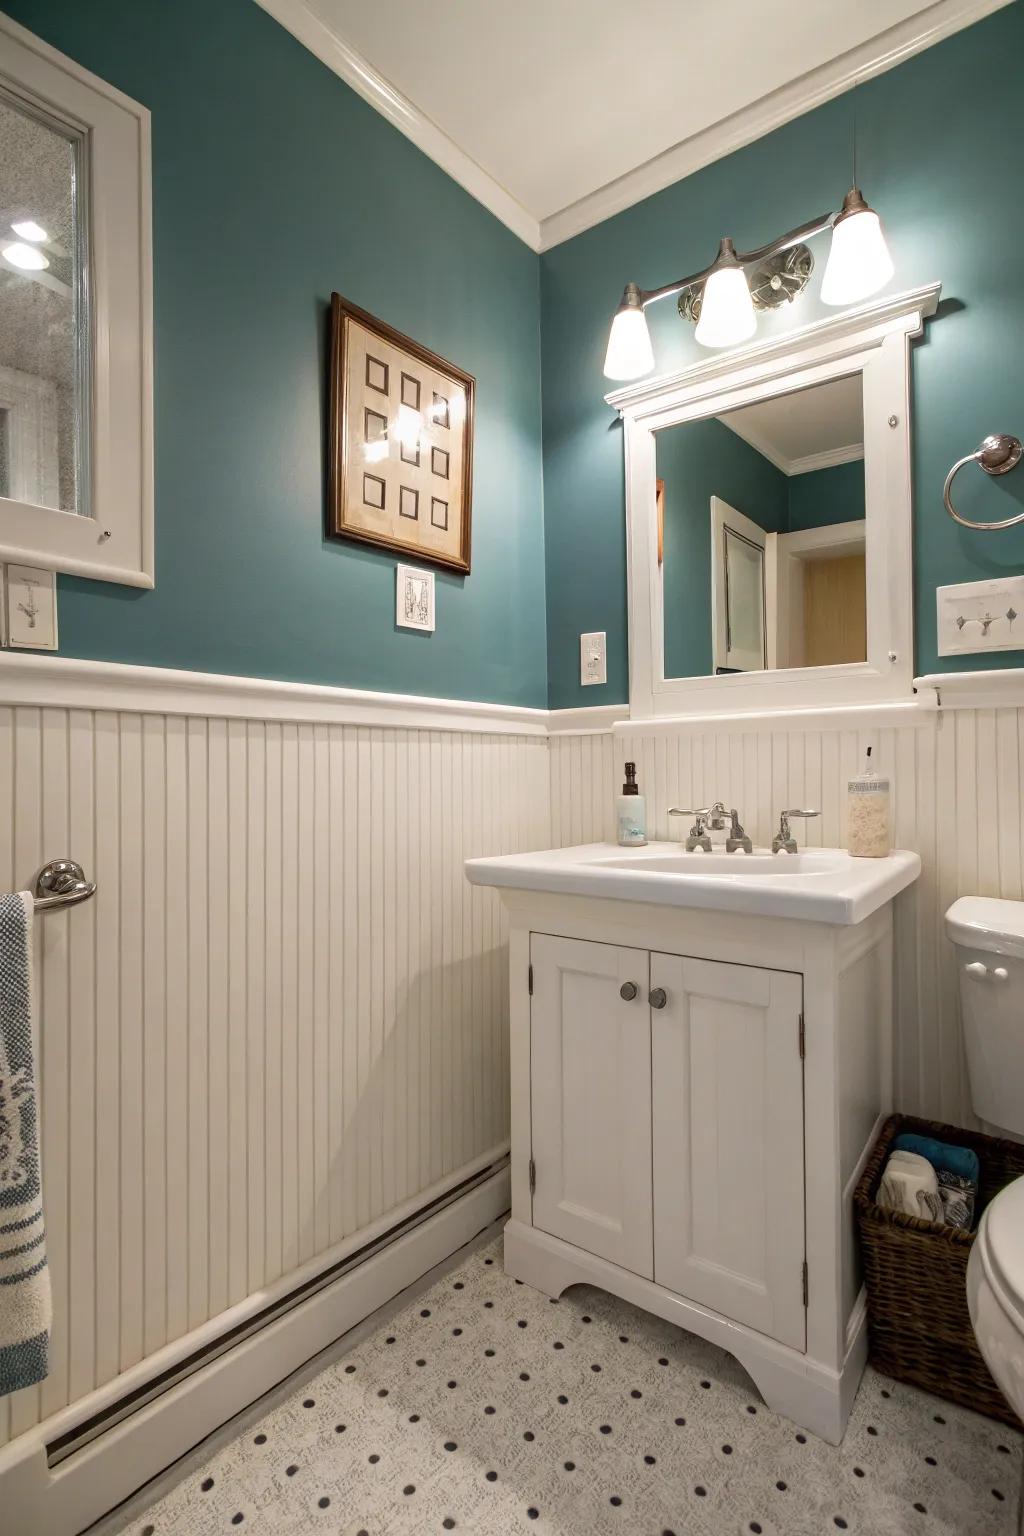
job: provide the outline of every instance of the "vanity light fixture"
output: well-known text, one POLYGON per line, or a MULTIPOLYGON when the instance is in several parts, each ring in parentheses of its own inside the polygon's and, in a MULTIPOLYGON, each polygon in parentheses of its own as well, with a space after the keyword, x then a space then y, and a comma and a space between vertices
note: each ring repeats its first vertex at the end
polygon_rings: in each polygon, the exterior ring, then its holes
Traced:
POLYGON ((628 284, 612 324, 603 372, 611 379, 625 381, 638 378, 654 369, 654 355, 645 314, 648 305, 677 294, 680 314, 696 322, 696 340, 703 345, 717 348, 735 345, 755 334, 757 309, 771 309, 791 300, 805 288, 813 268, 813 256, 805 242, 826 230, 832 230, 832 242, 821 293, 823 303, 838 305, 854 303, 881 289, 895 272, 877 215, 855 185, 847 194, 839 213, 826 213, 750 252, 737 252, 731 239, 722 239, 715 261, 707 268, 659 288, 643 290, 635 283, 628 284))
POLYGON ((831 247, 821 289, 822 302, 833 307, 858 302, 876 292, 893 277, 894 268, 877 213, 869 206, 855 185, 846 195, 841 209, 833 221, 831 247))
POLYGON ((48 268, 50 264, 48 258, 39 250, 31 245, 17 242, 3 247, 0 251, 3 257, 10 265, 28 271, 40 271, 48 268))

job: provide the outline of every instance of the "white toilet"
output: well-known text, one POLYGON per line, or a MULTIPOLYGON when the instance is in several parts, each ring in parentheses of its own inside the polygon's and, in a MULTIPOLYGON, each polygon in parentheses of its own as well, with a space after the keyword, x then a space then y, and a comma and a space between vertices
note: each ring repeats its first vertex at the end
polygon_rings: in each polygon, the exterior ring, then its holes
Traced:
MULTIPOLYGON (((1009 1133, 1015 1140, 1024 1137, 1024 902, 963 896, 946 913, 947 932, 957 948, 962 1015, 973 1108, 977 1116, 996 1133, 1009 1133)), ((1024 1178, 1015 1180, 994 1198, 982 1216, 968 1266, 968 1302, 979 1348, 995 1380, 1019 1415, 1024 1416, 1024 1178)))

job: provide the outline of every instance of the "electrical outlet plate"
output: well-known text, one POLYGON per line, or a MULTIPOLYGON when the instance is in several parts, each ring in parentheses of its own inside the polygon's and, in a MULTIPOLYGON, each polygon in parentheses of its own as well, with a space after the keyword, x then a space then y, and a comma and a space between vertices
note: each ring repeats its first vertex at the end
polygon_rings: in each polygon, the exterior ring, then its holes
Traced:
POLYGON ((991 580, 939 587, 936 591, 938 655, 943 656, 1024 649, 1024 576, 1007 576, 991 580))
POLYGON ((56 651, 58 647, 56 576, 53 570, 10 564, 5 569, 6 644, 12 648, 56 651))
POLYGON ((582 687, 606 683, 606 632, 591 632, 580 635, 580 680, 582 687))

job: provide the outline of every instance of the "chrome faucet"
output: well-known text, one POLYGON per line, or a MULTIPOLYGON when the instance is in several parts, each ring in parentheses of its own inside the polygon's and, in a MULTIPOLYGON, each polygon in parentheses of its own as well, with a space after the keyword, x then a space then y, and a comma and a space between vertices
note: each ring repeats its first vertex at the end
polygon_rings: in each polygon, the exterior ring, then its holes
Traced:
POLYGON ((692 852, 699 848, 709 853, 713 850, 707 829, 708 821, 712 813, 710 808, 696 809, 687 809, 676 807, 669 807, 668 816, 694 816, 694 822, 685 841, 686 852, 692 852))
POLYGON ((685 841, 686 852, 692 852, 699 848, 706 852, 712 852, 712 845, 708 830, 723 831, 728 825, 729 831, 726 840, 726 853, 732 853, 739 849, 748 854, 752 853, 752 844, 741 823, 736 809, 728 810, 720 799, 709 808, 691 809, 671 807, 667 813, 671 816, 676 815, 693 816, 695 820, 685 841))
POLYGON ((799 809, 795 808, 781 811, 779 829, 772 841, 772 855, 782 852, 795 854, 799 849, 790 827, 789 818, 811 819, 820 815, 819 810, 799 809))

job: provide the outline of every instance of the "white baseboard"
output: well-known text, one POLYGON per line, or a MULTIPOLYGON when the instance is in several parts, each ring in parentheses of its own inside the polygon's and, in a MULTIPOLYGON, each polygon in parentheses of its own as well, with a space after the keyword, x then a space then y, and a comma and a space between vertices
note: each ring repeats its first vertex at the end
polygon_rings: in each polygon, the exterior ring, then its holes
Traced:
POLYGON ((17 1536, 74 1536, 127 1498, 219 1427, 471 1239, 509 1207, 509 1173, 506 1166, 365 1261, 109 1429, 51 1469, 46 1454, 54 1427, 44 1422, 7 1446, 0 1469, 0 1506, 3 1530, 17 1536))

